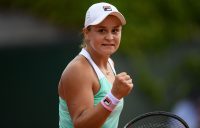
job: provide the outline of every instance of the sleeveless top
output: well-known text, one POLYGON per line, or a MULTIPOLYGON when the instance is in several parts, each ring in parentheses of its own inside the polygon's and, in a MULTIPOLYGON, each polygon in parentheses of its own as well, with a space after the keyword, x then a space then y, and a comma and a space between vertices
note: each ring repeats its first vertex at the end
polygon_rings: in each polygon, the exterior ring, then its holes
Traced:
MULTIPOLYGON (((89 62, 93 68, 97 75, 99 82, 100 86, 100 90, 94 96, 94 106, 95 106, 105 97, 107 93, 111 91, 112 85, 107 79, 100 69, 98 67, 94 62, 91 57, 89 53, 83 48, 79 54, 80 54, 86 57, 86 58, 89 62)), ((67 105, 65 100, 60 97, 59 98, 59 128, 73 128, 73 123, 70 116, 67 105)), ((109 116, 103 125, 102 128, 117 128, 118 126, 119 119, 123 106, 123 99, 121 99, 121 100, 109 116)), ((114 67, 111 62, 111 59, 109 58, 108 62, 110 65, 114 74, 116 75, 116 73, 114 67)))

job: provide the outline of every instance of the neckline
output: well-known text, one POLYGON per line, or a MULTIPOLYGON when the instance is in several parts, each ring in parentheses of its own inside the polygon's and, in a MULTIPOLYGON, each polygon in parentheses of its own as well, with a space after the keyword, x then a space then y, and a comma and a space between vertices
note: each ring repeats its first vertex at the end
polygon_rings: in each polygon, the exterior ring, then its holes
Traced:
MULTIPOLYGON (((109 83, 111 82, 107 79, 106 74, 105 75, 101 69, 100 71, 100 69, 93 60, 90 55, 88 51, 84 48, 83 47, 80 53, 82 55, 87 58, 94 69, 99 79, 99 80, 104 77, 109 81, 109 83)), ((107 63, 108 63, 111 68, 113 74, 116 75, 116 73, 113 65, 112 64, 111 59, 109 58, 107 63)))

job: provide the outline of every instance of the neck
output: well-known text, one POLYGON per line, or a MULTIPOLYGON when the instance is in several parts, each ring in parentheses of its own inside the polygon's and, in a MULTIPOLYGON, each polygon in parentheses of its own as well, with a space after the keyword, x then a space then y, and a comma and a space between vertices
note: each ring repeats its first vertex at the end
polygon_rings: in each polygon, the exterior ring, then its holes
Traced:
POLYGON ((101 69, 106 70, 108 69, 108 60, 110 56, 105 56, 101 54, 99 54, 93 50, 91 50, 87 48, 85 48, 90 55, 93 60, 97 66, 101 69))

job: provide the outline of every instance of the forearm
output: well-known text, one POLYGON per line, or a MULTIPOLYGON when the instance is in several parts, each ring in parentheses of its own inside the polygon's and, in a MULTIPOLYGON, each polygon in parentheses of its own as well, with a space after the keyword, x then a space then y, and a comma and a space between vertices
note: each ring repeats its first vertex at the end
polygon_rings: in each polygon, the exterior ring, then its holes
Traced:
POLYGON ((74 127, 76 128, 80 128, 93 127, 98 128, 102 126, 103 125, 110 114, 111 112, 107 110, 103 107, 101 103, 98 104, 98 105, 93 108, 86 110, 77 117, 73 119, 74 127))

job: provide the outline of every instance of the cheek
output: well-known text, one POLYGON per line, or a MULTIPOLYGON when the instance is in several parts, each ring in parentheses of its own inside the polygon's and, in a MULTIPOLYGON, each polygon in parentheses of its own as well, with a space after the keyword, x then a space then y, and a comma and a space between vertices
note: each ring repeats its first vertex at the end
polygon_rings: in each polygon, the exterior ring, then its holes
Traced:
POLYGON ((101 36, 91 35, 90 41, 96 44, 101 43, 103 39, 103 37, 101 36))
POLYGON ((117 36, 116 39, 117 44, 120 44, 121 40, 121 36, 117 36))
POLYGON ((89 43, 90 46, 94 48, 100 44, 101 42, 102 41, 98 38, 100 37, 92 36, 91 37, 89 43))

